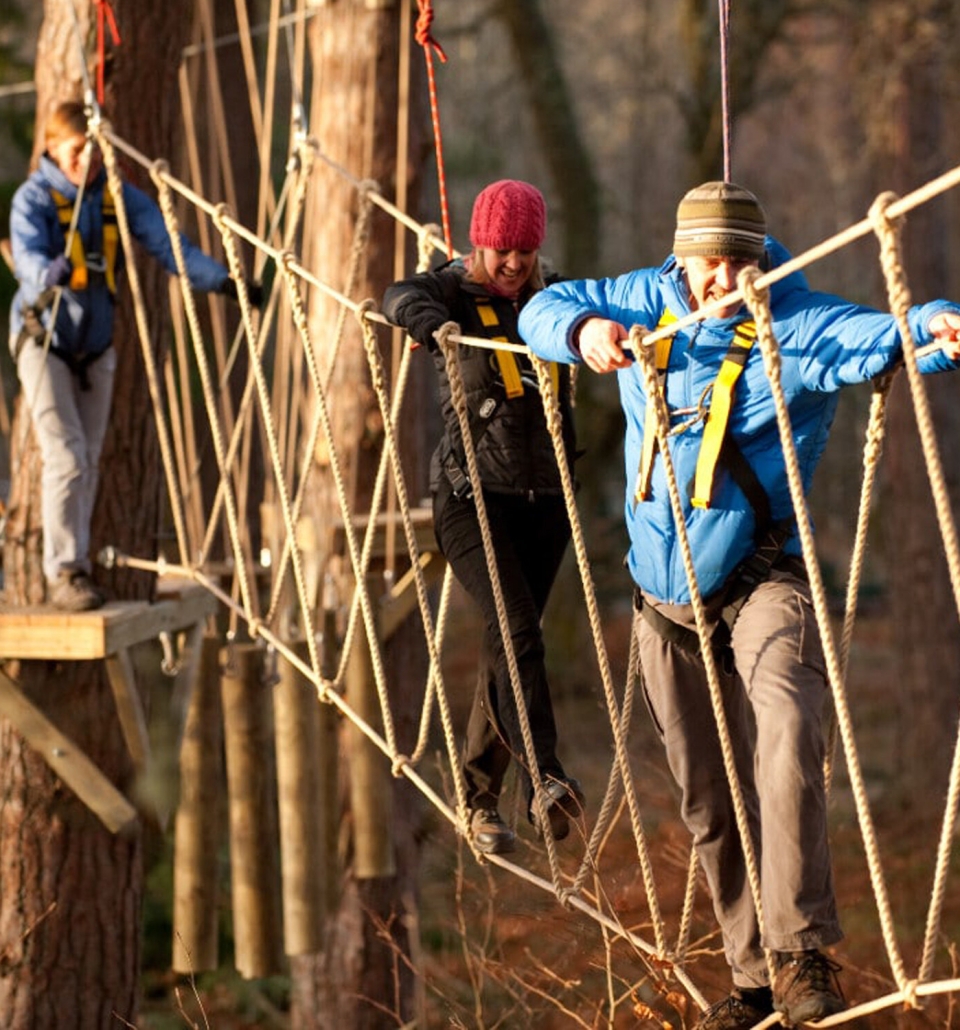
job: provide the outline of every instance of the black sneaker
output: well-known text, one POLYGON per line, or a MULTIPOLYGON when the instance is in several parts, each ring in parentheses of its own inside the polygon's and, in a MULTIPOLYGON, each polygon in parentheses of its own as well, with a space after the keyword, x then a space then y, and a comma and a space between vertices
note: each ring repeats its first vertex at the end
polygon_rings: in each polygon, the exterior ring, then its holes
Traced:
MULTIPOLYGON (((548 822, 553 839, 561 840, 568 836, 570 828, 570 819, 582 818, 585 799, 580 783, 574 779, 560 779, 548 777, 544 782, 544 802, 548 822)), ((543 829, 540 823, 539 807, 535 799, 531 803, 529 817, 539 837, 543 837, 543 829)))
POLYGON ((777 953, 776 962, 777 970, 773 987, 774 1007, 781 1012, 789 1023, 797 1024, 820 1019, 844 1010, 846 1005, 839 988, 836 975, 841 967, 816 949, 795 952, 777 953))
POLYGON ((496 808, 472 809, 469 822, 471 837, 477 850, 484 854, 504 854, 513 852, 516 847, 516 835, 501 818, 496 808))
POLYGON ((736 988, 729 996, 708 1009, 694 1026, 693 1030, 749 1030, 773 1013, 774 1009, 771 989, 768 986, 754 989, 736 988))

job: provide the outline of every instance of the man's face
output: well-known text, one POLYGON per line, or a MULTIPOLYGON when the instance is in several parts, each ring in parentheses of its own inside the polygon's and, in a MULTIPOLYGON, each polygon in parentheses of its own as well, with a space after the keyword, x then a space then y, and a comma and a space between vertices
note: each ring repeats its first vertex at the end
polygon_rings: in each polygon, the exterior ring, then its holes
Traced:
POLYGON ((84 150, 87 144, 87 138, 84 134, 79 133, 67 137, 50 146, 48 150, 50 156, 74 186, 89 185, 99 172, 101 165, 101 155, 95 143, 89 143, 92 149, 88 173, 84 184, 84 150))
MULTIPOLYGON (((690 296, 691 310, 697 310, 707 304, 720 300, 737 289, 737 279, 740 271, 747 267, 760 265, 758 260, 726 257, 686 257, 677 260, 681 267, 685 270, 690 296)), ((738 300, 714 312, 713 317, 728 318, 736 314, 742 305, 742 301, 738 300)))

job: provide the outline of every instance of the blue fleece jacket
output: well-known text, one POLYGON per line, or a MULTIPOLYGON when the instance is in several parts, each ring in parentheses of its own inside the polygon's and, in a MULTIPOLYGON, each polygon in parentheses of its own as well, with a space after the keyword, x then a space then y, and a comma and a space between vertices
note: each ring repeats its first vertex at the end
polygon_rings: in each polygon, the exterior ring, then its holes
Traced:
MULTIPOLYGON (((794 273, 771 286, 773 329, 782 354, 782 377, 804 489, 808 490, 833 422, 840 387, 868 381, 894 368, 901 359, 901 341, 894 317, 809 288, 802 273, 794 273)), ((561 282, 534 295, 520 315, 519 330, 532 351, 552 361, 580 361, 574 342, 576 328, 592 314, 630 326, 656 327, 666 308, 680 319, 691 312, 685 276, 672 255, 661 267, 637 270, 612 279, 561 282)), ((635 502, 633 494, 639 467, 647 400, 639 363, 617 372, 625 420, 626 520, 630 541, 628 565, 635 582, 651 596, 666 603, 689 603, 690 595, 661 460, 655 460, 649 500, 635 502)), ((709 509, 693 508, 689 496, 705 427, 702 421, 670 438, 670 451, 684 498, 686 522, 701 594, 708 598, 754 550, 756 521, 751 503, 722 465, 717 471, 709 509)), ((727 429, 766 490, 773 520, 787 519, 793 512, 772 395, 759 345, 753 346, 737 384, 727 429)), ((730 319, 707 319, 676 332, 666 375, 666 399, 670 411, 694 407, 715 379, 732 340, 734 326, 750 317, 746 309, 730 319)), ((943 310, 960 311, 959 305, 940 300, 910 309, 910 329, 918 346, 931 341, 929 321, 943 310)), ((938 349, 921 358, 921 371, 932 372, 958 367, 938 349)), ((783 264, 789 255, 775 240, 767 239, 770 266, 783 264)), ((795 534, 784 548, 788 554, 801 552, 795 534)))

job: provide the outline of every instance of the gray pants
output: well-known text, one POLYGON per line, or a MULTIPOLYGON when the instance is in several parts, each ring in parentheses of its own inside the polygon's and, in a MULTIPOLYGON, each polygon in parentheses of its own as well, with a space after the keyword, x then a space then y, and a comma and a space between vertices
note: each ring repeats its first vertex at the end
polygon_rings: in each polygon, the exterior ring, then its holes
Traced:
POLYGON ((97 490, 100 456, 109 418, 117 354, 111 347, 87 368, 89 389, 81 390, 79 379, 62 360, 29 340, 20 352, 17 368, 25 402, 29 408, 43 462, 41 490, 41 512, 43 528, 43 571, 48 581, 55 581, 61 572, 90 571, 90 524, 97 490))
MULTIPOLYGON (((765 934, 761 939, 702 659, 665 640, 642 617, 636 621, 643 681, 648 706, 665 746, 668 763, 681 791, 682 818, 691 833, 709 887, 735 986, 761 986, 768 981, 763 950, 788 951, 832 945, 842 937, 836 910, 827 833, 822 716, 827 687, 822 649, 806 582, 785 571, 775 569, 769 580, 756 587, 741 610, 734 627, 730 654, 720 668, 721 688, 734 756, 758 863, 765 934)), ((678 624, 696 630, 691 606, 661 605, 647 596, 643 599, 678 624)), ((717 618, 716 602, 709 617, 717 618)))

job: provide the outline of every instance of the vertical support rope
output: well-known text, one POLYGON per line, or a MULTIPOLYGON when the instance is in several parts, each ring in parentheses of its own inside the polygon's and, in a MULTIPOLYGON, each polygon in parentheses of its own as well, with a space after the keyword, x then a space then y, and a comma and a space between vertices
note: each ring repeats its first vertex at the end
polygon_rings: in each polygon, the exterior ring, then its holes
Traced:
MULTIPOLYGON (((737 826, 740 836, 747 876, 756 911, 761 939, 764 931, 764 919, 756 852, 751 835, 742 790, 737 773, 732 744, 724 709, 718 671, 702 596, 696 576, 680 491, 669 445, 669 417, 664 396, 659 384, 655 360, 655 348, 642 346, 645 329, 635 325, 630 332, 630 342, 633 353, 640 355, 647 403, 654 405, 657 418, 657 436, 678 540, 691 597, 691 605, 701 646, 701 653, 737 826)), ((768 953, 767 962, 771 983, 773 978, 772 958, 768 953)))
POLYGON ((808 510, 787 405, 780 378, 781 358, 773 332, 768 290, 758 290, 754 282, 762 275, 758 268, 751 266, 742 270, 738 278, 738 285, 756 322, 758 333, 757 341, 760 346, 772 392, 791 497, 809 581, 812 599, 822 643, 828 681, 832 691, 867 858, 870 875, 892 972, 899 987, 904 990, 906 976, 896 937, 874 829, 852 727, 822 576, 817 559, 811 521, 808 510))
POLYGON ((442 224, 448 259, 452 259, 454 255, 446 187, 445 167, 443 157, 443 146, 433 61, 434 50, 442 64, 447 62, 447 58, 442 48, 432 36, 431 30, 434 13, 431 0, 417 0, 420 12, 416 27, 416 40, 423 47, 427 72, 431 115, 435 144, 442 224))
POLYGON ((454 322, 447 322, 435 333, 445 361, 451 393, 451 403, 457 416, 463 442, 469 480, 474 486, 474 501, 498 619, 498 625, 509 673, 528 770, 534 787, 533 805, 538 813, 540 824, 544 829, 543 837, 553 882, 559 898, 561 893, 560 872, 555 841, 549 829, 546 801, 527 711, 497 564, 497 557, 490 530, 472 436, 468 420, 468 411, 457 343, 450 336, 459 333, 459 326, 454 322))
POLYGON ((719 8, 719 28, 720 46, 721 102, 723 158, 723 175, 724 181, 730 182, 732 174, 731 165, 731 158, 729 84, 729 0, 718 0, 719 8))
MULTIPOLYGON (((616 763, 625 792, 659 954, 666 955, 664 928, 640 811, 625 741, 624 729, 615 696, 590 567, 581 525, 575 502, 575 494, 564 442, 558 397, 554 389, 548 363, 539 358, 533 357, 547 426, 551 436, 571 530, 571 537, 579 571, 615 748, 616 763)), ((576 890, 581 889, 589 867, 585 860, 575 883, 576 890)), ((629 714, 629 693, 624 701, 624 714, 629 714)), ((602 824, 591 839, 599 840, 603 830, 602 824)), ((605 807, 612 803, 611 790, 608 789, 605 807)))
MULTIPOLYGON (((154 414, 157 425, 158 440, 173 516, 180 558, 184 562, 188 562, 187 539, 182 506, 176 486, 176 468, 164 410, 160 379, 150 339, 146 307, 135 262, 131 260, 127 265, 127 275, 133 299, 135 316, 154 414)), ((102 123, 98 122, 94 131, 103 156, 111 191, 114 198, 118 227, 124 252, 130 256, 134 253, 133 240, 123 196, 123 187, 115 151, 102 123)))
MULTIPOLYGON (((896 198, 893 193, 883 193, 875 202, 869 213, 880 241, 882 265, 886 279, 891 310, 897 320, 902 341, 904 361, 938 522, 946 556, 955 605, 960 615, 960 547, 928 398, 919 368, 915 345, 908 319, 911 298, 902 261, 900 233, 901 222, 888 218, 887 209, 896 198)), ((937 856, 935 877, 928 912, 923 954, 918 977, 922 982, 931 975, 946 884, 953 834, 960 808, 960 736, 958 736, 953 758, 937 856)))

